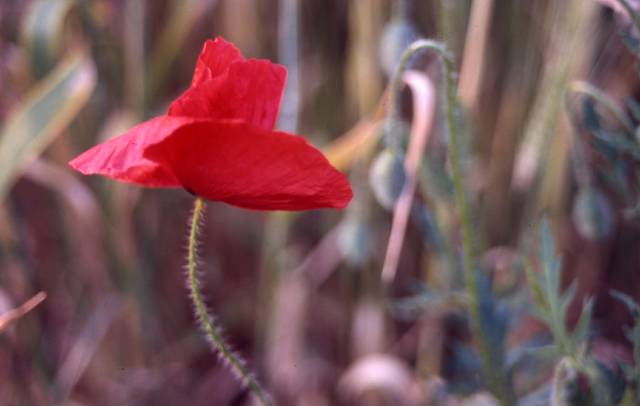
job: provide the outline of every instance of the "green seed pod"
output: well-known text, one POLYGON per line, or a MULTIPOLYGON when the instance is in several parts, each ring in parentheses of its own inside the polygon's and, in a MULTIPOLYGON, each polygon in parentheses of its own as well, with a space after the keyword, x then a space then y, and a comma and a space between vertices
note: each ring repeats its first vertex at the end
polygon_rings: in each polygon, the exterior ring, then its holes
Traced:
POLYGON ((380 42, 379 59, 381 67, 388 77, 392 77, 404 51, 409 45, 419 38, 419 33, 412 23, 402 18, 395 18, 387 23, 383 31, 380 42))
POLYGON ((349 215, 341 223, 338 236, 338 242, 343 257, 347 263, 353 266, 362 266, 367 260, 372 252, 371 245, 371 230, 367 223, 357 215, 349 215))
POLYGON ((390 148, 385 148, 374 161, 370 169, 369 180, 374 195, 382 207, 388 210, 392 210, 403 188, 406 178, 402 154, 395 151, 390 148))
POLYGON ((586 239, 595 240, 602 240, 606 238, 611 234, 613 227, 613 210, 607 197, 599 190, 592 187, 585 187, 580 190, 574 202, 572 217, 575 226, 579 234, 586 239))

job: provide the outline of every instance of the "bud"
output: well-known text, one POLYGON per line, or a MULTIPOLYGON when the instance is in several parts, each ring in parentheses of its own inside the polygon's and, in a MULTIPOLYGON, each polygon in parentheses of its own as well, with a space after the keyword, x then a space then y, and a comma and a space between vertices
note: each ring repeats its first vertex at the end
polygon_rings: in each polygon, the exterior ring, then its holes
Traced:
POLYGON ((403 188, 406 178, 402 154, 390 148, 386 148, 375 159, 370 169, 369 180, 374 195, 382 207, 388 210, 393 210, 396 202, 403 188))
POLYGON ((585 187, 580 189, 574 203, 572 215, 574 224, 579 234, 586 239, 595 240, 602 240, 606 238, 611 234, 613 227, 613 210, 607 197, 599 190, 592 187, 585 187))
POLYGON ((403 53, 409 45, 419 38, 419 33, 412 23, 402 18, 395 18, 387 23, 383 31, 380 42, 379 57, 381 67, 388 77, 392 77, 403 53))
POLYGON ((387 118, 385 122, 381 127, 381 134, 387 145, 400 145, 402 149, 406 149, 410 138, 411 130, 411 124, 405 120, 400 118, 387 118))
POLYGON ((371 231, 366 221, 359 216, 353 214, 346 217, 341 223, 338 236, 338 242, 343 257, 348 264, 355 266, 363 266, 369 257, 372 251, 371 246, 371 231))

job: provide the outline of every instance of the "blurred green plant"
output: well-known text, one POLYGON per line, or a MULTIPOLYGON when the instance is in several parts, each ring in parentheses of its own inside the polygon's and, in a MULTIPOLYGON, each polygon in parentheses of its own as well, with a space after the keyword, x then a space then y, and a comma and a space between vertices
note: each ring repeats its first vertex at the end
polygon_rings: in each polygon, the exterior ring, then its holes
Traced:
POLYGON ((567 327, 568 310, 576 295, 576 283, 574 282, 563 292, 561 288, 561 262, 555 253, 555 244, 548 221, 544 218, 539 235, 539 260, 541 271, 536 273, 530 263, 527 267, 526 274, 533 301, 532 313, 548 327, 553 340, 551 344, 534 350, 538 355, 559 360, 555 368, 550 401, 552 405, 593 405, 603 406, 617 404, 621 399, 624 387, 614 373, 594 358, 590 348, 590 329, 594 300, 589 298, 584 302, 580 316, 572 331, 567 327))
POLYGON ((530 263, 526 269, 527 280, 532 294, 533 302, 533 314, 547 325, 553 338, 553 344, 545 349, 548 355, 559 356, 566 356, 579 363, 584 356, 585 344, 588 338, 593 304, 593 300, 589 299, 585 303, 579 320, 573 332, 569 331, 566 324, 569 306, 575 298, 576 288, 575 282, 562 293, 561 289, 561 263, 555 254, 555 245, 548 221, 544 220, 541 228, 539 240, 540 247, 539 258, 542 269, 541 273, 534 271, 530 263))
POLYGON ((81 49, 72 53, 59 63, 55 70, 34 86, 22 103, 7 119, 0 133, 0 160, 3 169, 0 173, 0 201, 5 196, 15 180, 30 162, 34 160, 72 121, 88 101, 96 83, 95 68, 87 53, 81 49))
POLYGON ((65 45, 65 26, 71 16, 72 12, 77 4, 75 0, 36 0, 31 4, 22 26, 22 42, 29 59, 31 69, 36 78, 41 78, 51 70, 59 59, 65 45))
POLYGON ((623 405, 635 405, 640 404, 640 305, 630 296, 618 291, 612 291, 612 296, 619 300, 627 306, 633 318, 633 323, 631 327, 625 327, 625 335, 631 343, 633 347, 633 363, 624 362, 620 365, 623 370, 628 387, 624 399, 623 405))

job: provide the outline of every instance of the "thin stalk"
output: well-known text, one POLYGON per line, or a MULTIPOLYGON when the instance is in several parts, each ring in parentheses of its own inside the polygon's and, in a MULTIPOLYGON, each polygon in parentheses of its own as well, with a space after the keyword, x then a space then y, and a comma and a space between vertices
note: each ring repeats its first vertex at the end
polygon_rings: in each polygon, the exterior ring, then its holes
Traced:
POLYGON ((219 355, 243 384, 247 386, 261 405, 272 406, 271 398, 255 377, 247 368, 244 362, 231 348, 225 341, 222 335, 221 330, 215 323, 204 301, 198 278, 197 265, 197 251, 199 228, 204 213, 205 205, 201 198, 196 198, 190 223, 188 250, 188 286, 196 315, 201 328, 205 334, 214 352, 218 352, 219 355))
POLYGON ((460 135, 458 126, 455 121, 456 91, 454 76, 455 69, 453 60, 444 44, 430 40, 418 40, 409 46, 402 56, 392 79, 388 110, 389 117, 388 122, 390 138, 390 147, 399 149, 401 144, 397 130, 397 119, 399 108, 399 97, 402 87, 402 74, 412 57, 420 51, 429 50, 435 51, 440 57, 444 76, 446 121, 447 130, 449 137, 449 149, 456 204, 460 212, 460 217, 462 232, 462 247, 463 251, 462 262, 467 293, 472 332, 477 341, 486 379, 489 387, 504 405, 510 405, 515 403, 507 377, 495 364, 492 354, 492 344, 488 336, 483 329, 480 305, 480 295, 475 264, 475 250, 473 240, 473 229, 469 207, 464 186, 462 166, 459 147, 460 135))

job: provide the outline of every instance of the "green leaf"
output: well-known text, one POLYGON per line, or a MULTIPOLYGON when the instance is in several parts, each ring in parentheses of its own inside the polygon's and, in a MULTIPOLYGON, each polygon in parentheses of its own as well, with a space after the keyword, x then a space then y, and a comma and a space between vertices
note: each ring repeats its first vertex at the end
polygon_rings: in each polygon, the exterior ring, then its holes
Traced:
POLYGON ((545 218, 542 224, 542 228, 540 238, 540 257, 542 262, 543 270, 541 280, 541 284, 547 306, 547 310, 552 314, 562 308, 561 303, 562 298, 560 294, 560 264, 555 255, 555 242, 551 232, 548 220, 545 218))
POLYGON ((577 289, 577 284, 574 280, 569 287, 560 295, 558 304, 560 309, 559 314, 566 315, 569 307, 573 300, 577 289))
POLYGON ((543 309, 536 307, 534 307, 529 311, 532 316, 548 325, 549 325, 553 324, 553 320, 547 309, 543 309))
POLYGON ((581 358, 580 343, 588 339, 593 303, 589 299, 585 304, 576 328, 571 335, 567 329, 566 324, 568 309, 576 294, 576 285, 575 281, 562 293, 561 288, 561 263, 555 252, 555 243, 547 219, 542 222, 539 238, 539 260, 543 269, 536 274, 530 267, 527 271, 528 280, 534 299, 534 305, 530 313, 546 324, 550 331, 554 341, 553 348, 561 355, 577 359, 581 358))
POLYGON ((538 347, 527 349, 528 353, 536 357, 547 359, 553 359, 561 355, 561 352, 558 346, 554 344, 546 345, 538 347))
POLYGON ((526 278, 531 291, 535 306, 548 312, 546 299, 543 290, 542 285, 541 276, 533 270, 532 266, 529 264, 525 264, 525 270, 526 278))
POLYGON ((0 131, 0 201, 3 199, 15 180, 25 168, 32 161, 68 126, 88 100, 96 82, 94 65, 86 53, 78 50, 67 57, 44 79, 35 85, 21 104, 10 115, 0 131))
POLYGON ((592 132, 601 130, 600 118, 598 116, 593 100, 587 98, 582 104, 583 124, 587 130, 592 132))
POLYGON ((594 302, 592 298, 589 298, 583 305, 582 312, 573 334, 575 342, 583 342, 588 338, 593 306, 594 302))
POLYGON ((72 0, 37 0, 31 4, 22 26, 21 39, 26 50, 33 72, 37 78, 41 78, 53 68, 64 48, 64 39, 65 23, 76 2, 72 0))
POLYGON ((636 142, 629 138, 623 133, 615 133, 611 135, 604 131, 593 132, 594 140, 606 143, 609 147, 614 149, 619 152, 631 155, 635 160, 640 160, 640 146, 636 142))

